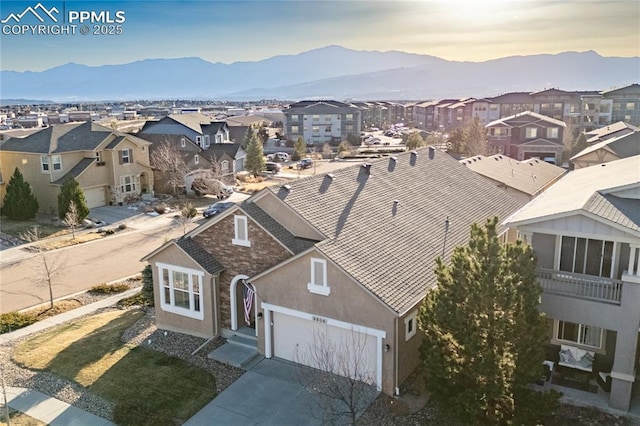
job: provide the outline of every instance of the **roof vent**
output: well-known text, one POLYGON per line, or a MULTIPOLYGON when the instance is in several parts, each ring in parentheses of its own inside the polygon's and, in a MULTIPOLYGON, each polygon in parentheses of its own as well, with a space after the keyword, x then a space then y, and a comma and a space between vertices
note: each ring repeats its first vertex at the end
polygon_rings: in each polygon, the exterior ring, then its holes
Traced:
POLYGON ((397 161, 397 156, 392 156, 389 158, 393 161, 397 161))
POLYGON ((393 202, 395 205, 398 205, 400 201, 398 199, 394 199, 393 202))
POLYGON ((335 178, 335 175, 331 173, 328 173, 326 176, 332 180, 336 179, 335 178))
POLYGON ((436 151, 434 146, 429 146, 429 158, 432 159, 433 159, 435 155, 435 151, 436 151))
POLYGON ((363 164, 362 165, 362 166, 367 174, 370 174, 371 164, 372 163, 365 163, 363 164))
POLYGON ((292 190, 292 189, 291 185, 287 184, 286 184, 282 186, 284 187, 283 188, 289 192, 293 191, 292 190))
POLYGON ((416 150, 412 150, 411 153, 412 154, 417 157, 418 156, 418 152, 416 150))

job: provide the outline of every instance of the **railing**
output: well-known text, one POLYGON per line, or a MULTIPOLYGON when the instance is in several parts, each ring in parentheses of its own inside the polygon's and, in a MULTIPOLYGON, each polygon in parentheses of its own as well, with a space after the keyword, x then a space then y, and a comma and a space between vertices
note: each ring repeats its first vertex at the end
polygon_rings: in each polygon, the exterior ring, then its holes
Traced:
POLYGON ((622 281, 606 278, 541 268, 536 269, 536 275, 545 293, 563 295, 619 305, 621 301, 622 285, 622 281))

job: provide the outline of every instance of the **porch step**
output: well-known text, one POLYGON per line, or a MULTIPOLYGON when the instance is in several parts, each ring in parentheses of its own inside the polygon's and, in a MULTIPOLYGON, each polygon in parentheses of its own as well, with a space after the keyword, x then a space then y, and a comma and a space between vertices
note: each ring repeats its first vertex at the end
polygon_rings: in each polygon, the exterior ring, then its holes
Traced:
POLYGON ((250 348, 246 346, 228 342, 208 354, 208 358, 226 364, 239 368, 246 369, 249 364, 256 358, 258 358, 258 352, 256 347, 250 348))
POLYGON ((257 349, 257 340, 256 336, 251 336, 235 334, 227 339, 227 343, 240 346, 245 347, 252 349, 257 349))

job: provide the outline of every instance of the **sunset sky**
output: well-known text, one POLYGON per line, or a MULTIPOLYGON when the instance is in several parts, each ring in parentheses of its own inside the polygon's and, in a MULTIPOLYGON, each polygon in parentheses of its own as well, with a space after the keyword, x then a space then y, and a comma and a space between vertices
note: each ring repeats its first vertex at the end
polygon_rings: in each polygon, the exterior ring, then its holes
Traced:
MULTIPOLYGON (((640 1, 452 0, 394 1, 190 1, 182 2, 160 1, 44 1, 40 3, 49 11, 54 7, 60 12, 58 23, 62 23, 63 11, 109 11, 112 15, 121 10, 126 18, 120 35, 73 34, 53 35, 7 34, 15 25, 40 24, 33 16, 27 14, 18 23, 10 19, 5 23, 0 40, 0 70, 39 71, 71 62, 88 65, 121 64, 149 58, 172 58, 196 56, 212 62, 256 61, 277 55, 293 54, 329 45, 336 45, 359 50, 394 50, 431 55, 454 61, 484 61, 506 56, 593 50, 604 56, 640 56, 640 1)), ((39 1, 23 2, 1 0, 0 19, 5 20, 12 14, 20 14, 29 6, 35 8, 39 1)))

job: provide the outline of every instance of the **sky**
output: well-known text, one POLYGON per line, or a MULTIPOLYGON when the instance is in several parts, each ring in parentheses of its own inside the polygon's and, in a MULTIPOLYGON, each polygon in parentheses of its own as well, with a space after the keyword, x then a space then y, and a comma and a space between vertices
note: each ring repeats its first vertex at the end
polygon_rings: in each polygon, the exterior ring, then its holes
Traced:
POLYGON ((324 1, 302 0, 260 1, 60 1, 34 0, 30 2, 3 0, 0 4, 0 42, 0 71, 40 71, 71 62, 92 66, 120 64, 153 58, 199 57, 211 62, 257 61, 278 55, 290 55, 330 45, 338 45, 355 50, 400 51, 437 56, 446 60, 479 62, 514 55, 553 54, 568 51, 597 51, 601 56, 640 57, 640 1, 544 0, 472 0, 360 1, 342 0, 324 1), (61 27, 70 26, 64 34, 40 34, 37 25, 49 32, 64 31, 61 27), (35 8, 43 23, 30 12, 19 17, 28 7, 35 8), (48 10, 57 22, 46 16, 42 10, 48 10), (79 23, 81 11, 88 17, 79 23))

